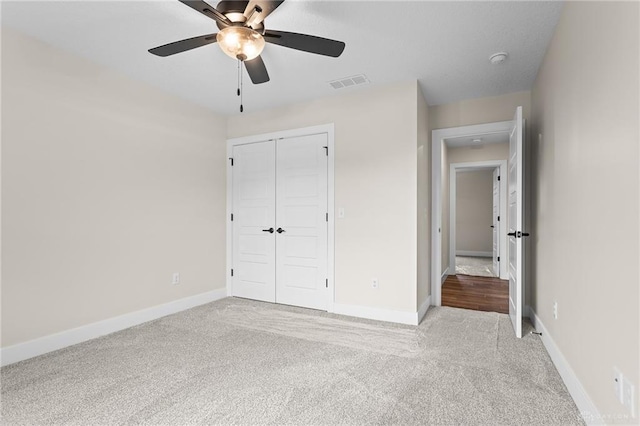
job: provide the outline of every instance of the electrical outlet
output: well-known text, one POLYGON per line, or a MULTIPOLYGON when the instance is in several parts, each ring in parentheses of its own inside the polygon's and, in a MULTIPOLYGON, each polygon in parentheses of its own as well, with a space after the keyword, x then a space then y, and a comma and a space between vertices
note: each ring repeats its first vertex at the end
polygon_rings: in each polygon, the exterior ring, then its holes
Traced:
POLYGON ((379 288, 379 283, 377 278, 373 278, 371 283, 372 287, 372 288, 377 289, 379 288))
POLYGON ((554 301, 553 306, 553 316, 556 321, 558 318, 558 302, 556 301, 554 301))
POLYGON ((624 404, 623 393, 623 376, 618 368, 614 367, 613 370, 613 381, 615 394, 618 401, 622 404, 624 404))
POLYGON ((635 410, 635 386, 627 378, 623 378, 622 387, 623 405, 626 406, 630 413, 632 418, 635 418, 636 415, 635 410))
POLYGON ((172 274, 172 284, 174 285, 178 285, 180 282, 180 274, 177 272, 176 272, 172 274))

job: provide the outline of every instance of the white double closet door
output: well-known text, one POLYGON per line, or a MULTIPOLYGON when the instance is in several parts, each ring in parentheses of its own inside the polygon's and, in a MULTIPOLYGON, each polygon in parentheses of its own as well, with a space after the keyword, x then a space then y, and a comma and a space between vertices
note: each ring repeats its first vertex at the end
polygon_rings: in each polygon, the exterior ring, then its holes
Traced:
POLYGON ((318 134, 237 145, 233 146, 232 189, 232 210, 233 214, 232 231, 232 296, 325 310, 328 304, 327 273, 327 245, 328 241, 327 222, 327 134, 318 134))

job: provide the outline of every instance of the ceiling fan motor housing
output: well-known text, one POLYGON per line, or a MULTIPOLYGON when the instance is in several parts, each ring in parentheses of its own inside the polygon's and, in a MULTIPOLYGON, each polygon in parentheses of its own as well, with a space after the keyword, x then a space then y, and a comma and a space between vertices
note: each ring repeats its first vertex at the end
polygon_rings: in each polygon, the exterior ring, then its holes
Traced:
MULTIPOLYGON (((247 18, 244 14, 248 1, 228 0, 220 1, 216 7, 219 12, 226 16, 235 25, 242 26, 246 26, 247 18)), ((263 21, 258 24, 252 25, 251 28, 261 34, 264 34, 265 29, 263 21)), ((224 24, 217 21, 216 23, 219 29, 221 30, 225 28, 224 24)))

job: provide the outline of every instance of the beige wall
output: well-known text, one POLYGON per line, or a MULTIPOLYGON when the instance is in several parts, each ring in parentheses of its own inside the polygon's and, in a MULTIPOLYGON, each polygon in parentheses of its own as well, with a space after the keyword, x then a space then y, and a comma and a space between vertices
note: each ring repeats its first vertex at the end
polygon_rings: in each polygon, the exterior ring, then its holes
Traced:
POLYGON ((496 143, 494 144, 486 144, 480 149, 473 149, 469 147, 449 148, 448 153, 448 159, 447 170, 452 163, 478 162, 500 160, 508 160, 509 150, 508 143, 496 143))
POLYGON ((493 236, 491 227, 493 220, 493 169, 472 171, 458 171, 456 175, 456 251, 493 252, 493 236))
POLYGON ((225 120, 210 112, 113 72, 2 27, 2 347, 7 346, 167 302, 224 287, 225 251, 225 120), (171 286, 172 272, 181 272, 181 285, 171 286))
POLYGON ((417 256, 418 262, 417 269, 417 310, 425 302, 430 294, 431 254, 431 192, 430 188, 431 178, 431 148, 429 142, 429 127, 428 106, 420 88, 416 85, 417 101, 417 217, 418 221, 417 228, 417 256))
POLYGON ((488 97, 461 101, 450 104, 438 105, 429 107, 430 125, 431 129, 438 129, 512 120, 517 106, 523 106, 523 117, 528 120, 530 113, 531 94, 530 91, 523 91, 492 97, 488 97))
POLYGON ((418 116, 416 96, 417 81, 374 88, 364 89, 345 94, 281 108, 233 116, 228 118, 228 136, 231 138, 328 123, 335 123, 335 206, 345 210, 345 218, 336 218, 335 237, 335 303, 411 312, 415 312, 417 304, 417 177, 417 148, 418 116), (379 289, 373 289, 370 282, 373 277, 379 279, 379 289))
MULTIPOLYGON (((628 411, 615 400, 612 378, 613 367, 617 366, 636 385, 636 407, 640 407, 639 344, 639 185, 639 3, 567 2, 537 78, 533 91, 533 120, 532 139, 534 163, 533 188, 533 237, 530 241, 533 253, 532 306, 594 403, 607 422, 614 423, 617 416, 624 416, 628 411), (552 308, 554 301, 558 302, 558 319, 553 319, 552 308)), ((634 423, 627 418, 621 417, 619 423, 634 423)))

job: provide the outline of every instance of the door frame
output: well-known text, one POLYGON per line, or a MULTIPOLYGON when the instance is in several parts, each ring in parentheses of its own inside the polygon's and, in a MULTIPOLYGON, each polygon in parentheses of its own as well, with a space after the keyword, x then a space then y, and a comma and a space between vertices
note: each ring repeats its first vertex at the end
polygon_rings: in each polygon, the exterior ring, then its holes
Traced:
POLYGON ((328 155, 327 172, 327 210, 328 215, 327 230, 327 264, 328 292, 327 309, 329 313, 334 309, 335 295, 335 191, 334 172, 335 168, 334 155, 335 150, 334 123, 330 123, 321 125, 292 129, 228 139, 227 144, 226 185, 227 198, 226 203, 226 284, 227 296, 233 296, 231 271, 233 263, 233 231, 231 217, 233 206, 233 176, 231 162, 234 146, 284 138, 308 136, 318 134, 327 134, 328 155))
POLYGON ((449 191, 449 236, 450 240, 449 247, 449 270, 455 275, 456 257, 456 186, 457 172, 461 170, 488 170, 499 169, 500 183, 500 200, 499 215, 501 219, 499 229, 499 255, 502 260, 500 263, 500 279, 508 279, 507 242, 507 222, 506 218, 507 212, 507 200, 505 199, 507 188, 507 160, 488 160, 490 161, 455 163, 450 164, 449 191))
POLYGON ((431 291, 432 305, 441 306, 441 287, 444 279, 441 266, 442 258, 442 237, 441 232, 442 220, 442 145, 446 139, 469 136, 467 137, 486 135, 498 133, 511 133, 512 120, 474 125, 438 129, 432 130, 432 151, 431 178, 432 182, 431 193, 432 218, 431 227, 431 291))

